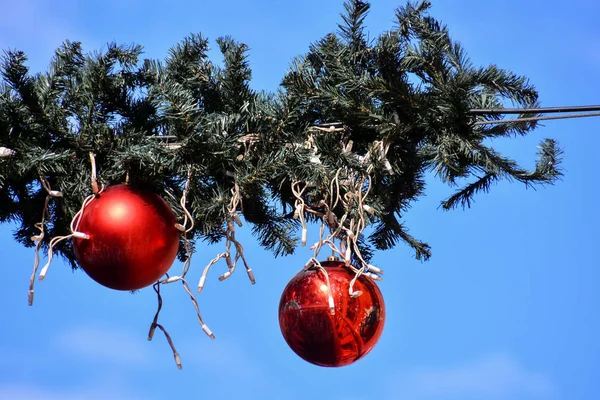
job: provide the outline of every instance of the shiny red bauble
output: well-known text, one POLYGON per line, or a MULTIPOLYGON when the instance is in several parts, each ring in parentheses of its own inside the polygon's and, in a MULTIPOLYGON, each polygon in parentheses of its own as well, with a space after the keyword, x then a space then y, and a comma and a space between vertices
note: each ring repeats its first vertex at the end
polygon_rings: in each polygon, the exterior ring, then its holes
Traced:
POLYGON ((324 273, 315 267, 301 271, 288 283, 281 297, 279 308, 279 321, 281 330, 285 340, 292 350, 303 359, 313 364, 328 367, 338 367, 348 365, 363 357, 373 349, 380 337, 384 326, 385 314, 385 306, 381 292, 373 280, 364 276, 359 277, 354 286, 354 290, 360 290, 363 294, 354 298, 349 294, 349 284, 356 274, 341 261, 328 261, 320 263, 327 272, 335 307, 335 315, 330 314, 327 283, 324 273))
POLYGON ((81 268, 94 280, 100 284, 113 289, 122 290, 137 290, 153 284, 167 272, 174 261, 178 252, 180 235, 175 225, 177 221, 174 212, 162 198, 150 191, 136 189, 126 185, 116 185, 108 188, 95 197, 85 208, 78 221, 77 231, 89 235, 89 239, 73 238, 73 247, 76 259, 81 268))

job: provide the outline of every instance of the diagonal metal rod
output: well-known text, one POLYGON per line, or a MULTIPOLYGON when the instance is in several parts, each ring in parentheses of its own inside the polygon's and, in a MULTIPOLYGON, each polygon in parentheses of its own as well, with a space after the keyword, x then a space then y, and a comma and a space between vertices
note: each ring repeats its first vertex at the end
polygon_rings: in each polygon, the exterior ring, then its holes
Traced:
POLYGON ((520 118, 499 120, 479 121, 473 123, 473 126, 484 125, 493 125, 506 124, 518 122, 527 122, 548 120, 567 119, 575 118, 596 117, 600 116, 600 112, 594 112, 590 113, 584 113, 572 114, 553 116, 544 116, 525 118, 520 118))
POLYGON ((479 109, 473 109, 469 110, 468 115, 473 115, 505 114, 541 114, 552 113, 575 112, 583 112, 600 111, 600 105, 591 105, 589 106, 574 106, 554 107, 532 108, 501 108, 479 109))

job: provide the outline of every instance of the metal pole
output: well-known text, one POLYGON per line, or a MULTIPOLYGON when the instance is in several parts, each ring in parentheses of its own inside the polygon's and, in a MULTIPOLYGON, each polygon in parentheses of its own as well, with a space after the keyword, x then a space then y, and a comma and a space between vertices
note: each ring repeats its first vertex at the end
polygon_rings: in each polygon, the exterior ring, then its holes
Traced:
POLYGON ((590 113, 586 113, 572 114, 553 116, 544 116, 525 118, 520 118, 499 120, 479 121, 473 123, 473 126, 486 125, 492 125, 507 124, 521 122, 527 122, 548 120, 567 119, 575 118, 596 117, 600 116, 600 112, 594 112, 590 113))
POLYGON ((583 112, 600 111, 600 105, 595 105, 591 106, 572 106, 556 107, 534 108, 525 108, 521 109, 517 108, 503 108, 481 109, 472 109, 467 113, 470 115, 487 115, 494 114, 498 115, 505 114, 541 114, 552 113, 575 112, 583 112))

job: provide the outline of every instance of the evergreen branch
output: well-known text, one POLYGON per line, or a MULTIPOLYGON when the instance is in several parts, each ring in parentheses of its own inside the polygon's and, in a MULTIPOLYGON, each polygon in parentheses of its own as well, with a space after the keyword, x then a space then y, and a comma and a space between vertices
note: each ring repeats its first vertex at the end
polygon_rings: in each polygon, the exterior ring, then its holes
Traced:
POLYGON ((359 0, 349 0, 344 3, 345 13, 341 15, 344 24, 340 24, 338 25, 341 35, 347 42, 355 53, 363 50, 366 46, 363 30, 364 22, 370 8, 370 4, 359 0))
POLYGON ((498 176, 493 173, 487 173, 476 181, 466 186, 442 202, 442 207, 446 210, 455 208, 459 205, 465 208, 470 208, 475 194, 479 192, 489 192, 492 183, 496 182, 498 180, 498 176))
POLYGON ((474 71, 473 78, 481 85, 488 88, 498 94, 512 100, 523 107, 535 107, 538 100, 538 95, 534 87, 528 82, 527 78, 499 68, 494 65, 474 71))
POLYGON ((426 243, 418 240, 408 233, 402 224, 399 233, 400 238, 415 250, 415 259, 423 261, 428 261, 431 256, 431 247, 426 243))
MULTIPOLYGON (((46 73, 30 75, 24 52, 7 51, 0 63, 0 221, 17 221, 16 240, 30 246, 44 197, 38 183, 40 173, 66 195, 52 205, 44 247, 51 236, 68 232, 70 220, 90 191, 87 153, 95 152, 101 180, 108 186, 128 179, 131 185, 148 187, 164 196, 176 212, 181 212, 178 202, 189 167, 193 172, 186 203, 197 224, 189 238, 221 241, 233 185, 238 184, 242 198, 241 211, 261 245, 280 256, 294 251, 299 225, 293 218, 296 197, 290 188, 292 181, 308 186, 302 201, 316 207, 332 195, 330 185, 339 170, 347 175, 368 173, 373 183, 368 201, 373 213, 367 221, 374 229, 368 240, 358 239, 359 251, 369 259, 372 249, 387 250, 403 241, 413 248, 418 259, 430 258, 430 246, 412 237, 396 218, 425 193, 425 172, 430 171, 452 187, 462 178, 474 180, 441 203, 444 208, 469 207, 477 193, 489 191, 493 182, 504 178, 530 185, 554 183, 561 175, 561 151, 555 141, 547 138, 540 145, 535 170, 529 171, 483 142, 486 138, 529 134, 537 126, 535 121, 515 121, 497 126, 481 125, 500 118, 494 114, 471 114, 470 109, 497 109, 509 101, 527 108, 538 104, 538 93, 526 78, 495 66, 474 67, 461 45, 451 39, 447 26, 429 15, 430 1, 412 1, 396 10, 397 26, 369 42, 364 23, 370 7, 366 1, 348 0, 338 30, 311 44, 308 53, 295 58, 277 93, 254 92, 250 87, 251 72, 247 46, 227 36, 215 40, 225 60, 222 67, 208 59, 209 41, 200 34, 190 35, 174 46, 164 60, 140 60, 142 46, 109 44, 103 52, 83 54, 79 42, 65 42, 57 50, 46 73)), ((56 249, 75 266, 72 248, 67 240, 56 249)), ((348 182, 338 182, 342 198, 349 193, 348 182)), ((344 207, 338 205, 334 212, 340 214, 344 207)), ((347 210, 356 217, 358 210, 347 210)))
POLYGON ((0 73, 6 85, 7 85, 18 93, 23 97, 27 97, 30 93, 23 92, 30 86, 31 79, 28 75, 29 70, 24 63, 27 61, 27 57, 23 51, 5 51, 3 56, 0 59, 0 73))
POLYGON ((482 145, 477 145, 474 160, 489 170, 499 170, 505 177, 514 179, 529 186, 529 185, 539 183, 551 183, 561 176, 560 167, 560 156, 562 152, 557 146, 556 141, 552 140, 545 140, 540 146, 536 168, 534 171, 528 171, 518 166, 516 162, 500 155, 494 150, 482 145))
POLYGON ((266 249, 272 251, 276 258, 277 256, 293 254, 298 244, 298 239, 291 235, 297 230, 298 224, 293 222, 295 220, 284 220, 270 219, 268 222, 255 224, 252 229, 252 233, 258 237, 260 245, 266 249))
POLYGON ((427 0, 423 0, 421 1, 410 1, 404 6, 399 7, 396 11, 396 19, 398 24, 397 29, 400 35, 408 40, 414 34, 416 24, 421 25, 427 10, 431 7, 431 2, 427 0))
POLYGON ((247 55, 248 47, 242 43, 237 43, 229 36, 218 38, 217 41, 225 60, 225 69, 221 76, 222 87, 224 98, 223 100, 227 111, 232 112, 236 112, 247 102, 251 100, 252 91, 250 90, 249 83, 251 77, 251 73, 247 59, 247 55))
POLYGON ((427 261, 431 256, 430 246, 427 244, 416 239, 408 233, 402 224, 401 225, 393 214, 386 214, 381 218, 379 223, 375 227, 374 232, 370 235, 369 240, 378 250, 385 250, 395 247, 398 240, 402 240, 415 250, 415 255, 416 259, 427 261))

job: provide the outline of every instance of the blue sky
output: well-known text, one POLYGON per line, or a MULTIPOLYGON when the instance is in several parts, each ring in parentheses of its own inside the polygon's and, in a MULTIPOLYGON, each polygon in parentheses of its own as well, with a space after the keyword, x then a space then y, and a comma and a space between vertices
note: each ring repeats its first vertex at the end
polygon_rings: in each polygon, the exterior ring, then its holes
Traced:
MULTIPOLYGON (((386 399, 427 400, 600 399, 597 380, 600 369, 599 263, 596 250, 600 236, 596 157, 600 142, 600 119, 550 121, 528 137, 497 142, 499 149, 532 167, 538 141, 546 136, 557 139, 565 149, 565 178, 555 186, 533 190, 504 181, 479 198, 471 210, 444 212, 437 206, 450 190, 431 179, 427 195, 405 216, 413 234, 433 245, 433 258, 427 263, 416 262, 405 245, 376 256, 375 263, 386 271, 381 287, 387 304, 387 323, 379 344, 364 360, 343 369, 324 369, 304 363, 289 350, 278 329, 277 307, 282 288, 309 258, 309 249, 300 249, 295 256, 277 259, 258 247, 246 228, 239 231, 258 282, 252 287, 243 272, 219 283, 215 271, 198 299, 205 319, 218 338, 211 342, 198 326, 193 309, 180 285, 165 287, 162 321, 172 335, 183 359, 183 371, 177 370, 165 339, 158 333, 152 343, 145 339, 157 302, 151 288, 134 295, 101 288, 80 271, 73 272, 59 260, 54 262, 45 281, 37 284, 35 306, 27 307, 27 286, 34 254, 11 240, 12 226, 0 226, 4 286, 0 294, 0 399, 21 400, 129 399, 206 398, 282 399, 327 398, 333 400, 386 399)), ((164 58, 169 47, 191 32, 200 32, 212 39, 228 34, 250 45, 254 88, 275 89, 292 57, 307 50, 308 44, 335 28, 342 1, 168 1, 0 0, 0 48, 20 48, 28 53, 33 70, 44 70, 55 48, 65 39, 82 41, 86 50, 96 50, 109 41, 144 44, 147 58, 164 58)), ((600 104, 600 28, 597 23, 600 3, 591 0, 555 1, 528 0, 495 2, 434 0, 433 14, 448 24, 454 38, 462 42, 476 65, 496 64, 529 77, 539 90, 543 106, 600 104)), ((397 1, 378 0, 367 21, 373 36, 390 27, 397 1)), ((191 280, 196 281, 205 265, 221 248, 201 246, 192 263, 191 280)))

